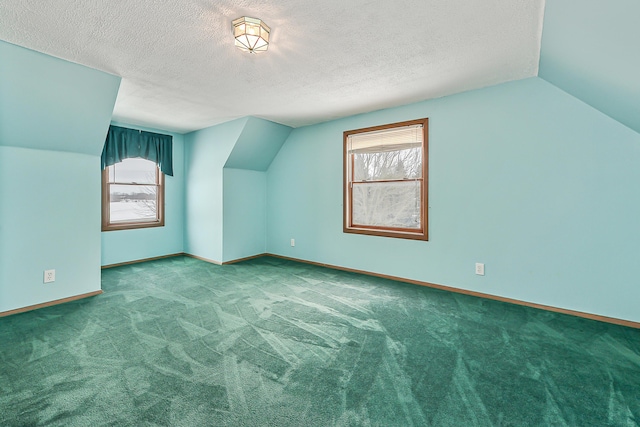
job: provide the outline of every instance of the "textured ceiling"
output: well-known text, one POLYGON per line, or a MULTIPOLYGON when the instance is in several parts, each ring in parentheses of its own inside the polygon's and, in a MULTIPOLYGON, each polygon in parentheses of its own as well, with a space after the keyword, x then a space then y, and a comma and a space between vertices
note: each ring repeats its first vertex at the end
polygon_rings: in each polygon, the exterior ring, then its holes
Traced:
POLYGON ((122 80, 114 111, 114 120, 179 132, 187 132, 244 116, 255 116, 295 127, 538 75, 544 0, 407 0, 403 1, 327 0, 311 2, 296 0, 135 0, 1 0, 0 5, 0 39, 44 53, 121 76, 122 80), (273 29, 269 51, 258 55, 243 53, 234 47, 230 20, 245 15, 263 19, 273 29))

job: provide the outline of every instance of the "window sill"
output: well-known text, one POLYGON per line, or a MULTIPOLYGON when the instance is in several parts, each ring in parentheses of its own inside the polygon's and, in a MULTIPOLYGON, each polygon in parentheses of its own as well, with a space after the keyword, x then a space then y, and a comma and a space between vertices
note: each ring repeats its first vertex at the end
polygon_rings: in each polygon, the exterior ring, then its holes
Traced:
POLYGON ((364 228, 352 227, 345 227, 343 230, 344 233, 358 234, 375 236, 407 239, 414 240, 419 240, 428 241, 428 235, 422 231, 413 232, 407 231, 398 231, 384 230, 364 228))
POLYGON ((102 225, 102 232, 111 231, 126 230, 147 228, 164 227, 164 221, 158 221, 156 222, 132 223, 122 223, 114 225, 115 224, 109 225, 102 225))

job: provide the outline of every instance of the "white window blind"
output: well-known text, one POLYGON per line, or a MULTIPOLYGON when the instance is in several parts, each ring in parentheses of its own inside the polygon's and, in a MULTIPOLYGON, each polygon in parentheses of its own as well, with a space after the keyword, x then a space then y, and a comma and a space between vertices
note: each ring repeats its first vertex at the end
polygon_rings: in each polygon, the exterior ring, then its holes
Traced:
POLYGON ((387 129, 349 135, 347 139, 348 148, 348 154, 383 152, 394 151, 421 147, 423 142, 423 125, 411 125, 391 129, 387 129))

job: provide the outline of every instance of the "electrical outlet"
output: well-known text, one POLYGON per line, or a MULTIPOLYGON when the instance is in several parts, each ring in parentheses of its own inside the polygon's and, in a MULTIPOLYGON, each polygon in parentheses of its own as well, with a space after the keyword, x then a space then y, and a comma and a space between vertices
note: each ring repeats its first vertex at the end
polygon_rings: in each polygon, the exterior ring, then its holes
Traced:
POLYGON ((291 246, 291 247, 295 247, 295 239, 292 238, 290 242, 291 246))
POLYGON ((53 270, 45 270, 44 273, 44 283, 50 283, 55 282, 55 269, 51 269, 53 270))
POLYGON ((475 274, 478 275, 482 275, 482 277, 485 273, 485 268, 484 263, 476 263, 475 266, 475 274))

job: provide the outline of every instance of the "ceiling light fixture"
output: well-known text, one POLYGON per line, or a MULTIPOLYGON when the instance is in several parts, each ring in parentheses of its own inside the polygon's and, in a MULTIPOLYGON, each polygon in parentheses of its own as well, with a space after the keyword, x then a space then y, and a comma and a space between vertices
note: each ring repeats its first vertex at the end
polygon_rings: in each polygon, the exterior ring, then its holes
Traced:
POLYGON ((258 53, 266 51, 268 49, 270 29, 261 19, 246 17, 242 17, 232 21, 233 29, 235 40, 235 45, 241 50, 251 53, 258 53))

